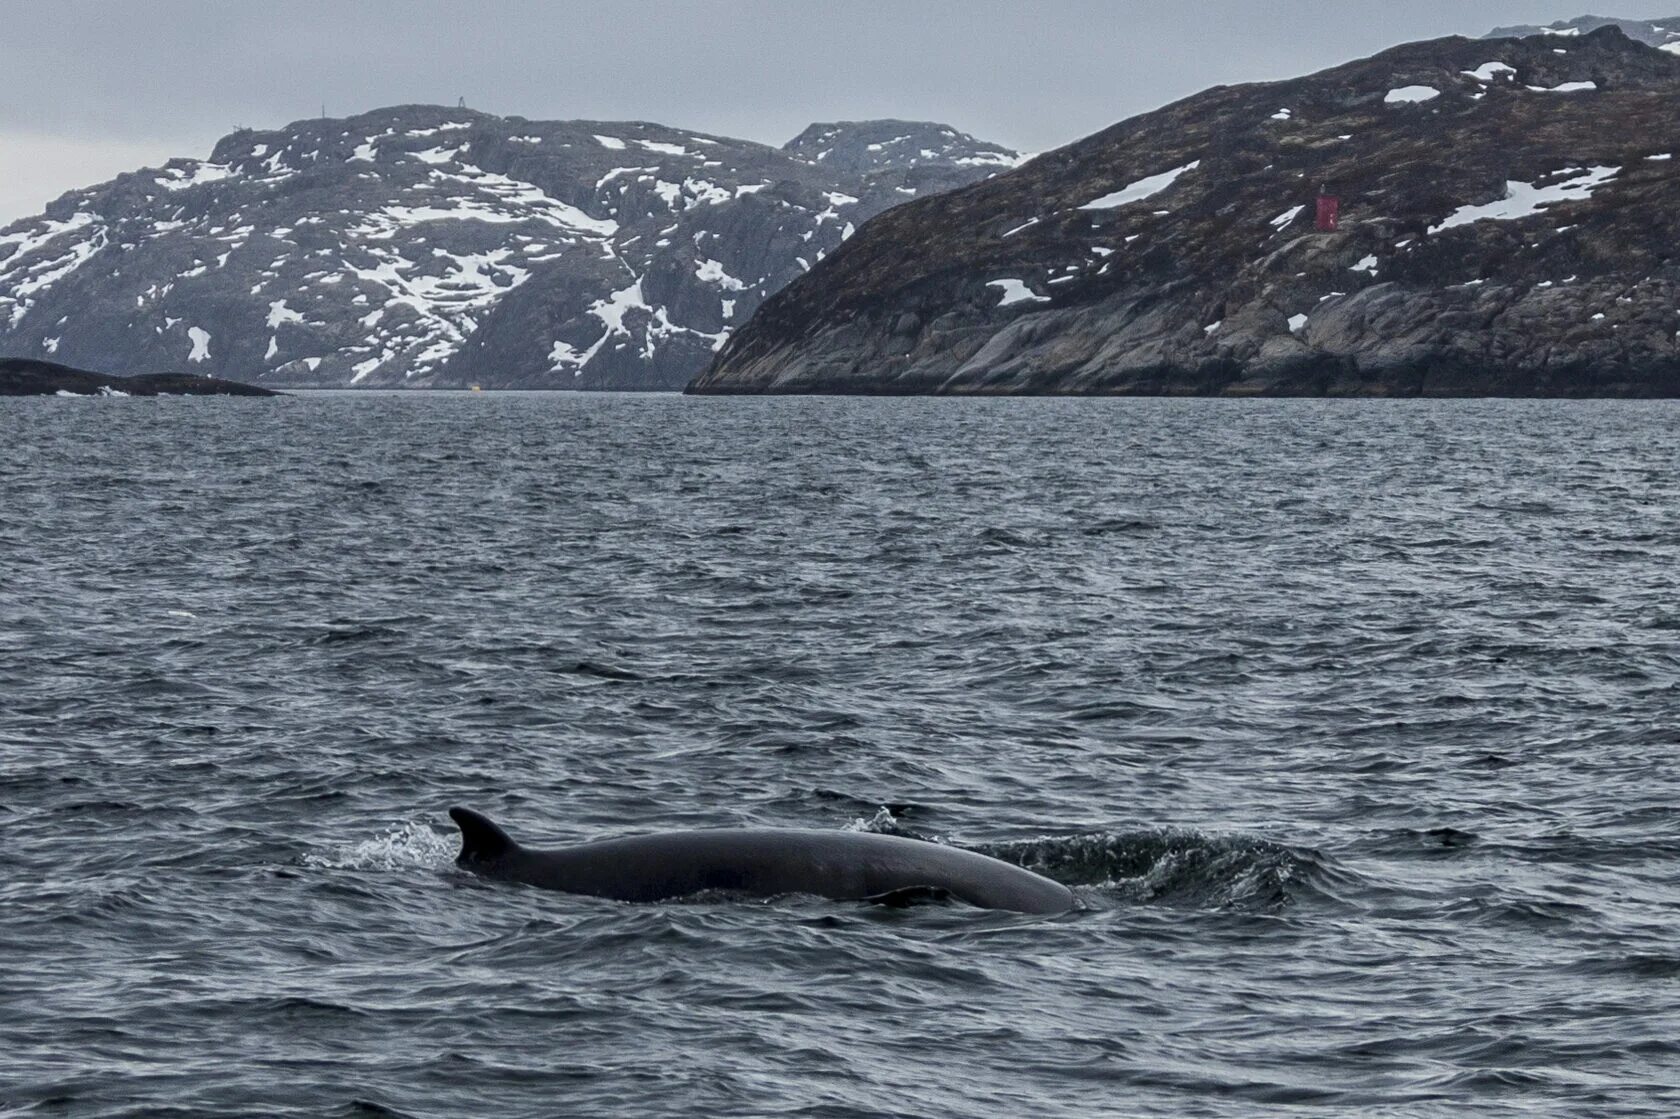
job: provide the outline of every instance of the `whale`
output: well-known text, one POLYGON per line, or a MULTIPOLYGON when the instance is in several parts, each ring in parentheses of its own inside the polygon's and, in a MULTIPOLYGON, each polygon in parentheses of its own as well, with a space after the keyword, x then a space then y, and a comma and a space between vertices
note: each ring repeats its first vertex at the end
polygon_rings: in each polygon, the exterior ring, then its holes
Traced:
POLYGON ((486 816, 465 807, 452 807, 448 813, 460 830, 462 845, 455 864, 484 878, 627 902, 654 902, 713 892, 756 898, 805 893, 835 900, 905 905, 922 900, 955 900, 983 908, 1030 914, 1058 914, 1074 908, 1075 896, 1067 886, 1026 869, 980 853, 932 842, 867 832, 784 828, 687 830, 604 839, 551 850, 525 848, 486 816))

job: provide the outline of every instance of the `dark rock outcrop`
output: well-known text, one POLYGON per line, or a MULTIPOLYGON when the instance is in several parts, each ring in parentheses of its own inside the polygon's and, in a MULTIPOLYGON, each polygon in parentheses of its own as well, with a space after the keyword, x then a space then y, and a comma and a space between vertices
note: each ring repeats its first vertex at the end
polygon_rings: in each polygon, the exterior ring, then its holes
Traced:
POLYGON ((1680 396, 1680 60, 1607 28, 1581 37, 1419 42, 1298 80, 1215 89, 1115 126, 982 184, 908 204, 878 218, 819 267, 770 299, 691 387, 692 392, 1266 394, 1680 396), (1339 231, 1315 230, 1315 201, 1322 185, 1342 201, 1339 231))
MULTIPOLYGON (((1563 40, 1588 34, 1608 26, 1615 27, 1630 38, 1649 45, 1680 52, 1680 17, 1640 20, 1587 15, 1555 22, 1549 25, 1521 25, 1497 28, 1488 34, 1485 38, 1523 38, 1535 35, 1550 35, 1563 40)), ((1564 41, 1556 46, 1568 46, 1564 41)))
POLYGON ((908 172, 913 186, 919 179, 918 193, 930 193, 949 188, 950 168, 965 168, 980 174, 1010 169, 1022 162, 1019 155, 1003 147, 981 141, 943 125, 887 119, 856 122, 814 123, 782 149, 794 158, 845 175, 898 174, 908 172))
POLYGON ((182 160, 60 197, 42 215, 0 229, 0 348, 124 372, 175 365, 279 385, 676 389, 687 382, 764 297, 818 263, 869 217, 911 198, 972 183, 1017 163, 1014 154, 938 125, 875 121, 817 126, 785 149, 638 122, 541 122, 431 106, 409 106, 226 136, 206 161, 182 160))
POLYGON ((270 397, 281 394, 265 388, 217 378, 177 373, 144 374, 126 377, 88 372, 55 363, 23 359, 0 358, 0 396, 79 395, 115 395, 138 396, 178 395, 212 395, 270 397))

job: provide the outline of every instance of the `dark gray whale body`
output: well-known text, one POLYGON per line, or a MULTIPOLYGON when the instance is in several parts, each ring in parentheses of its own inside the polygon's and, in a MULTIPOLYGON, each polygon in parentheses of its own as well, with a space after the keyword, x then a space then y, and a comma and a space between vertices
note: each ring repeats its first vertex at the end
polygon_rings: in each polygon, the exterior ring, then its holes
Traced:
POLYGON ((893 900, 946 895, 976 906, 1036 914, 1060 913, 1074 907, 1074 895, 1066 886, 1022 868, 978 853, 929 842, 872 833, 789 829, 728 829, 674 832, 592 842, 558 850, 540 851, 523 848, 483 815, 457 806, 449 814, 461 829, 463 845, 456 864, 485 877, 623 901, 650 902, 714 890, 764 896, 794 893, 815 894, 837 900, 893 900))

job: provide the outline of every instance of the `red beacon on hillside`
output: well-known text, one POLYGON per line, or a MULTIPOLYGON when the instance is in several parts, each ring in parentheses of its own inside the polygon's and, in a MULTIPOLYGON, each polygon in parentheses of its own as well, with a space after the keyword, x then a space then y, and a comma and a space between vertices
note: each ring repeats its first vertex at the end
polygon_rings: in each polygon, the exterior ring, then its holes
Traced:
POLYGON ((1339 230, 1339 219, 1340 201, 1339 197, 1328 193, 1327 188, 1322 188, 1317 199, 1316 230, 1323 232, 1333 232, 1339 230))

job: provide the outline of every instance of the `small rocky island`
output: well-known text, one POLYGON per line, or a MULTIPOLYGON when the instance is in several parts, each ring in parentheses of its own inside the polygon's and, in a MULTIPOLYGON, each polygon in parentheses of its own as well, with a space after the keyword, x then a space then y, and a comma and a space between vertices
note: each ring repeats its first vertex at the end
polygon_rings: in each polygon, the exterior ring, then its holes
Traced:
POLYGON ((89 372, 54 363, 27 359, 0 358, 0 396, 101 395, 148 396, 171 395, 211 395, 265 397, 284 395, 267 389, 224 379, 177 373, 146 374, 126 377, 89 372))
POLYGON ((689 387, 691 393, 1074 394, 1680 397, 1680 58, 1607 27, 1585 34, 1419 42, 1298 80, 1216 88, 1109 128, 994 179, 882 213, 814 269, 768 300, 689 387))

